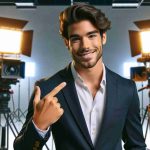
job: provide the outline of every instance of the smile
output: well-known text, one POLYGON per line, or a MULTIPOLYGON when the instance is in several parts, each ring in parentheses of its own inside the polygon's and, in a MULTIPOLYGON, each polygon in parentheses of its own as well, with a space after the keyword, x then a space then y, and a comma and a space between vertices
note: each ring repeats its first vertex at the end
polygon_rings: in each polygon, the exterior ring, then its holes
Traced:
POLYGON ((92 59, 93 58, 93 54, 97 51, 86 51, 88 52, 79 53, 78 55, 80 59, 84 61, 88 61, 92 59))
POLYGON ((96 51, 86 51, 88 52, 84 52, 77 54, 82 57, 83 56, 90 55, 88 54, 92 54, 96 51))

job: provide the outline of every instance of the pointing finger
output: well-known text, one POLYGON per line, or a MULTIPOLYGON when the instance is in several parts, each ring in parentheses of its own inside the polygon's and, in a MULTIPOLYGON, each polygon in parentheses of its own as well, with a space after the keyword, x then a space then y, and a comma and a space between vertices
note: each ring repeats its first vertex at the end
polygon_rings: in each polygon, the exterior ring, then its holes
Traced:
POLYGON ((35 92, 34 103, 33 101, 34 105, 35 106, 39 103, 40 99, 41 93, 39 86, 36 86, 35 88, 35 92))
POLYGON ((63 82, 61 83, 50 92, 47 96, 49 96, 53 97, 61 90, 66 86, 66 82, 63 82))

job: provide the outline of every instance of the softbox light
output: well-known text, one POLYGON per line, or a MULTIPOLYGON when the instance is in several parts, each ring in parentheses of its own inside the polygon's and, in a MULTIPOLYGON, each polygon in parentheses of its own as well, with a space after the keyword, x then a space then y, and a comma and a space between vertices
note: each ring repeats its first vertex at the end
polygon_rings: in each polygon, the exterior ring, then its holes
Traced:
POLYGON ((2 34, 0 34, 0 39, 1 39, 0 43, 4 43, 0 45, 0 53, 3 54, 7 54, 7 53, 10 54, 12 53, 13 54, 15 53, 16 55, 16 52, 12 52, 11 49, 9 53, 9 47, 7 52, 6 52, 7 48, 7 47, 4 46, 9 46, 8 43, 12 43, 12 45, 17 47, 14 51, 18 51, 18 54, 22 54, 30 57, 31 55, 32 45, 33 31, 31 30, 23 30, 24 26, 26 25, 28 21, 24 20, 21 20, 9 18, 0 17, 0 28, 1 32, 2 32, 6 31, 10 31, 11 34, 9 36, 9 32, 8 33, 7 35, 5 33, 5 37, 6 36, 8 36, 4 38, 4 35, 2 34), (12 33, 17 31, 22 33, 21 37, 18 37, 17 35, 18 41, 18 43, 16 43, 16 41, 13 43, 13 37, 12 33), (12 34, 12 38, 10 37, 12 34), (11 39, 10 40, 10 41, 7 40, 11 39), (6 43, 5 45, 3 44, 6 43), (17 46, 15 45, 16 44, 17 44, 17 46), (19 49, 21 50, 18 50, 19 49))

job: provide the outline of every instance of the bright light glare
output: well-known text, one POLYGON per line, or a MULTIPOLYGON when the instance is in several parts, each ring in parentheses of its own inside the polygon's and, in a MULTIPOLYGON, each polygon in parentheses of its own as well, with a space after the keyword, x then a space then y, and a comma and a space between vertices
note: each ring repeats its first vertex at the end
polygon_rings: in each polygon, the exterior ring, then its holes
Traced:
POLYGON ((25 69, 25 76, 28 77, 34 77, 35 75, 35 63, 33 62, 26 62, 25 69))
MULTIPOLYGON (((140 66, 137 62, 127 62, 123 63, 123 76, 127 78, 130 78, 130 69, 131 67, 135 67, 140 66)), ((141 63, 141 65, 142 65, 142 64, 141 63)))
POLYGON ((3 54, 7 53, 5 54, 9 53, 13 53, 17 54, 20 53, 22 36, 22 32, 20 31, 5 29, 0 29, 0 53, 5 53, 3 54))
POLYGON ((150 53, 150 41, 149 43, 150 37, 150 31, 143 31, 145 32, 141 32, 141 36, 142 46, 142 53, 150 53))

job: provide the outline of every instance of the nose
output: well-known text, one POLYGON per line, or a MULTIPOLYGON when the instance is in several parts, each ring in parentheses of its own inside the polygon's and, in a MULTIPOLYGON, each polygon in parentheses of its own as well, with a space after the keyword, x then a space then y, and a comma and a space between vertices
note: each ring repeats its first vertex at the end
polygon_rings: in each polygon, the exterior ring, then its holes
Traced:
POLYGON ((84 49, 89 49, 90 47, 90 43, 88 39, 89 38, 82 38, 81 43, 81 48, 84 49))

